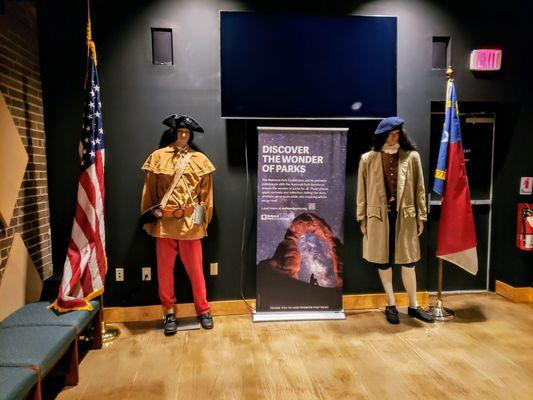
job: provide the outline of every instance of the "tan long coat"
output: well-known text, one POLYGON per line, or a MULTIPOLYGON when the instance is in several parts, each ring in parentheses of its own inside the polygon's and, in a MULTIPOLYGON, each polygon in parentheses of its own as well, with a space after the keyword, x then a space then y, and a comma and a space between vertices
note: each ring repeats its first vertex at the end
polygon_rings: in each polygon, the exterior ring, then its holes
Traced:
MULTIPOLYGON (((363 258, 374 263, 385 264, 389 263, 389 229, 387 207, 387 197, 383 172, 381 152, 371 151, 362 155, 359 166, 357 196, 357 208, 356 212, 357 220, 361 222, 367 220, 367 233, 363 239, 363 258)), ((417 226, 417 219, 427 221, 426 199, 423 174, 419 152, 399 149, 399 157, 397 191, 397 207, 398 216, 395 229, 395 264, 413 263, 421 260, 417 226)))

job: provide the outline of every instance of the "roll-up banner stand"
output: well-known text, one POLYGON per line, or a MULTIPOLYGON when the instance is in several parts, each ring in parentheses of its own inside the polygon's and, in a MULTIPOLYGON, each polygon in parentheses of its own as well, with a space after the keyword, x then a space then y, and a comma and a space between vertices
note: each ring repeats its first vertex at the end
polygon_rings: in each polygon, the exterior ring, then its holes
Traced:
POLYGON ((281 320, 345 319, 342 305, 343 269, 343 227, 345 200, 345 177, 347 128, 326 128, 258 127, 258 190, 257 213, 257 303, 253 318, 254 322, 281 320))

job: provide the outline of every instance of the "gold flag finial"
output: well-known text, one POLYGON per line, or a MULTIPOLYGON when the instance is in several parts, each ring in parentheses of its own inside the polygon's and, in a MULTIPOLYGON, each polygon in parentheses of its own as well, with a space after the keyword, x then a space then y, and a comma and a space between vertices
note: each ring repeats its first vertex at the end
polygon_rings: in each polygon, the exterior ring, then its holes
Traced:
POLYGON ((453 79, 453 76, 454 72, 450 65, 446 71, 446 75, 447 79, 453 79))

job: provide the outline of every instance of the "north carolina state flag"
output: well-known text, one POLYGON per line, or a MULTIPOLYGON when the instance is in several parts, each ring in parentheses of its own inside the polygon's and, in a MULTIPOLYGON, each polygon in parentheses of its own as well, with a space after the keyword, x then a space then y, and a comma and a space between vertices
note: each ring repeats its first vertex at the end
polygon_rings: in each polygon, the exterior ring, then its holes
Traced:
POLYGON ((455 87, 452 78, 447 84, 446 113, 433 189, 437 193, 443 196, 438 232, 437 257, 444 259, 457 265, 476 276, 478 270, 477 243, 472 208, 463 152, 460 125, 455 87))

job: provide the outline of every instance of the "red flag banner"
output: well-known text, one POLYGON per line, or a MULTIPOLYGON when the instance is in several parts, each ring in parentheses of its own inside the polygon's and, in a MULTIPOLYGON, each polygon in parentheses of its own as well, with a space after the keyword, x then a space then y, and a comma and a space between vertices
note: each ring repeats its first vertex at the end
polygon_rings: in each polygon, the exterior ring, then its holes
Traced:
POLYGON ((477 244, 473 213, 463 151, 460 124, 457 101, 453 80, 450 79, 448 83, 446 105, 446 114, 440 149, 435 182, 434 191, 443 195, 438 232, 437 257, 444 259, 457 265, 476 276, 478 269, 477 244))

